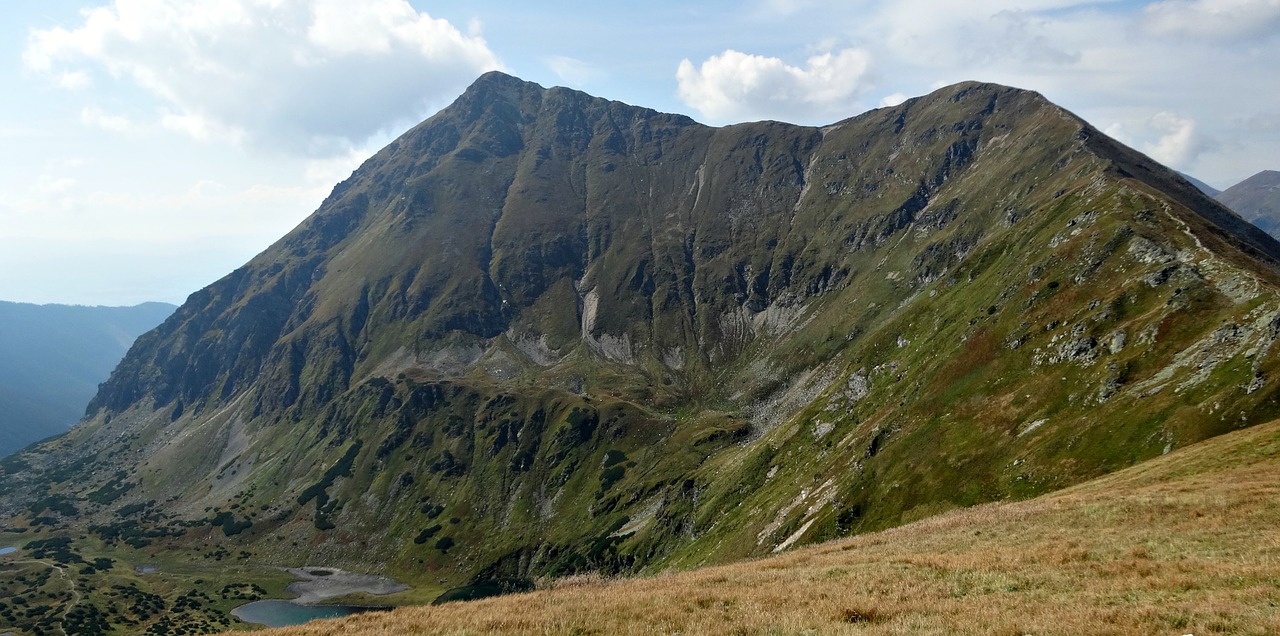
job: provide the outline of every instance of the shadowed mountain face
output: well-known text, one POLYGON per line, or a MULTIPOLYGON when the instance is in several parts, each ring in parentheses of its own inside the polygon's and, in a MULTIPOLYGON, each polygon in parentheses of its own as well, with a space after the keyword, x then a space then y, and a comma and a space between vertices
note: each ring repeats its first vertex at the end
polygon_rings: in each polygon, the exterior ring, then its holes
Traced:
POLYGON ((176 307, 162 303, 148 303, 132 307, 99 307, 25 304, 0 301, 0 456, 7 455, 33 442, 65 432, 85 414, 85 407, 137 336, 161 323, 176 307))
POLYGON ((491 72, 449 107, 388 145, 339 186, 312 217, 248 264, 193 296, 162 327, 143 336, 101 389, 77 431, 6 463, 0 505, 19 526, 38 514, 71 528, 133 502, 157 501, 162 514, 126 521, 177 535, 162 541, 226 540, 282 565, 321 561, 357 568, 385 567, 407 580, 451 583, 590 570, 625 571, 726 560, 908 521, 951 508, 1057 488, 1277 414, 1275 367, 1280 308, 1275 286, 1280 244, 1177 176, 1033 93, 989 84, 965 83, 823 128, 764 122, 720 128, 491 72), (79 502, 79 519, 17 506, 51 493, 79 502))
POLYGON ((1268 170, 1260 172, 1216 195, 1216 199, 1233 210, 1246 219, 1274 236, 1280 233, 1280 172, 1268 170))

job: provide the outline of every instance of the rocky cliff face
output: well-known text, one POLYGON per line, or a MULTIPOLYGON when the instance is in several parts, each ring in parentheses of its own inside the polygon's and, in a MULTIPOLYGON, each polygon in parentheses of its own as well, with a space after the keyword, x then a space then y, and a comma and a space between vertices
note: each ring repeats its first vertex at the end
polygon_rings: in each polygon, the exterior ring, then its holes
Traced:
POLYGON ((247 265, 195 295, 165 325, 141 338, 95 399, 93 414, 71 435, 5 464, 5 509, 52 492, 81 502, 83 516, 94 520, 129 502, 156 501, 159 513, 139 522, 185 536, 214 533, 282 564, 310 559, 367 568, 371 558, 404 578, 448 581, 682 565, 760 554, 805 542, 892 525, 955 507, 1060 487, 1277 414, 1275 369, 1280 307, 1275 285, 1280 245, 1170 172, 1031 92, 970 82, 818 129, 766 122, 720 128, 491 72, 446 109, 402 136, 341 183, 311 218, 247 265))

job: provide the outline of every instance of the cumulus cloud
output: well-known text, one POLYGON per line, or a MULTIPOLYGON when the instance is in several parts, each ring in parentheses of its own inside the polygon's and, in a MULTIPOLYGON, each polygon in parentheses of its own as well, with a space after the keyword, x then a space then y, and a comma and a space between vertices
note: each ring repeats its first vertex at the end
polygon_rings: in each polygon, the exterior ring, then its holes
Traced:
POLYGON ((1169 166, 1184 169, 1200 154, 1213 148, 1215 143, 1201 135, 1194 120, 1168 112, 1159 112, 1149 120, 1148 125, 1159 137, 1153 141, 1142 145, 1142 150, 1153 158, 1169 166))
POLYGON ((730 49, 695 66, 689 59, 682 60, 676 74, 680 99, 710 119, 720 121, 739 121, 756 119, 815 120, 855 114, 854 102, 867 88, 866 78, 870 67, 870 56, 865 50, 850 48, 809 57, 803 67, 789 65, 779 58, 748 54, 730 49))
POLYGON ((1233 40, 1244 38, 1265 37, 1275 35, 1280 29, 1280 0, 1163 0, 1144 7, 1144 26, 1156 34, 1180 36, 1209 40, 1233 40))
POLYGON ((478 33, 465 34, 446 21, 415 10, 404 0, 367 0, 356 4, 331 0, 158 0, 151 2, 114 1, 112 5, 85 11, 82 24, 72 29, 56 28, 32 31, 23 55, 26 66, 63 86, 84 89, 96 75, 136 85, 157 98, 156 124, 197 138, 234 140, 319 156, 342 153, 389 126, 410 122, 454 95, 480 73, 503 66, 478 33))

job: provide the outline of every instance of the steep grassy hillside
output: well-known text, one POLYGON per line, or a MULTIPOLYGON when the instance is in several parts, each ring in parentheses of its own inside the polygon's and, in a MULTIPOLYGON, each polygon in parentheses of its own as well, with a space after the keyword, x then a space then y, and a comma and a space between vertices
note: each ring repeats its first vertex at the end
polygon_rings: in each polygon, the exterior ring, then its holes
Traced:
POLYGON ((1206 441, 1095 481, 1025 502, 989 504, 945 514, 895 529, 787 552, 781 556, 635 580, 604 580, 588 577, 551 583, 550 589, 495 599, 394 611, 262 632, 263 636, 410 634, 1060 634, 1064 635, 1143 634, 1272 634, 1280 632, 1280 608, 1276 582, 1280 577, 1280 423, 1274 422, 1206 441))
POLYGON ((0 301, 0 458, 38 440, 65 432, 85 415, 85 407, 137 336, 157 326, 177 308, 164 303, 148 303, 132 307, 100 307, 26 304, 0 301))
POLYGON ((731 561, 827 539, 888 528, 960 507, 1046 493, 1278 415, 1280 304, 1275 285, 1280 244, 1183 180, 1032 92, 969 82, 819 129, 767 122, 721 128, 494 73, 480 78, 457 102, 396 140, 344 181, 313 216, 253 261, 193 296, 164 326, 142 337, 94 399, 91 416, 71 434, 0 463, 0 509, 14 533, 81 536, 98 548, 202 559, 217 545, 249 565, 328 565, 394 575, 417 586, 397 602, 424 602, 450 587, 590 572, 641 573, 731 561))

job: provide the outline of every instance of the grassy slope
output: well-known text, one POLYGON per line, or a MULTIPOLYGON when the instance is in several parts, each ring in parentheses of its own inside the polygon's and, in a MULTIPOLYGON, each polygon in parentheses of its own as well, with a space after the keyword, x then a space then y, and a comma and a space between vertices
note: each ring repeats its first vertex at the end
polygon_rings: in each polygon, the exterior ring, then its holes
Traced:
POLYGON ((1264 634, 1280 632, 1280 506, 1276 505, 1280 481, 1280 421, 1221 436, 1064 491, 1019 503, 995 503, 942 515, 891 530, 796 550, 777 557, 634 580, 565 582, 535 593, 444 606, 412 608, 265 632, 273 636, 496 633, 583 634, 788 634, 792 633, 963 634, 1264 634))

